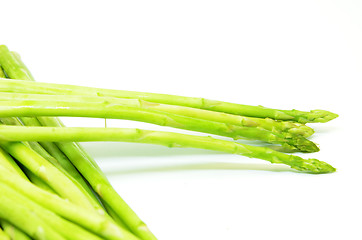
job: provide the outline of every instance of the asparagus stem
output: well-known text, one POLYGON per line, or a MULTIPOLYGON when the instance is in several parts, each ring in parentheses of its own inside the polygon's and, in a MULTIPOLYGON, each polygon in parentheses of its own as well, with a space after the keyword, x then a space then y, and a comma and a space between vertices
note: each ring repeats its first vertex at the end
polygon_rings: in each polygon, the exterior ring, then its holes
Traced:
POLYGON ((0 222, 3 228, 5 233, 10 237, 9 240, 31 240, 31 238, 21 230, 10 223, 9 222, 2 219, 1 218, 0 222))
POLYGON ((3 148, 20 162, 27 168, 31 171, 38 176, 60 195, 81 206, 89 209, 93 209, 93 206, 88 197, 84 193, 79 186, 78 186, 59 170, 46 160, 40 155, 32 149, 28 147, 23 143, 19 142, 0 142, 0 146, 3 148))
POLYGON ((53 229, 59 231, 58 233, 66 239, 93 240, 101 240, 101 238, 72 223, 60 217, 54 213, 44 208, 40 205, 34 202, 30 199, 20 194, 12 189, 8 186, 0 182, 0 189, 2 193, 6 194, 8 198, 12 200, 16 204, 21 205, 36 214, 41 220, 45 222, 53 229))
POLYGON ((4 167, 10 171, 11 171, 17 174, 21 177, 25 179, 27 179, 26 175, 24 173, 15 162, 13 158, 5 151, 0 147, 0 166, 4 167))
MULTIPOLYGON (((94 169, 93 173, 85 177, 88 182, 92 181, 93 182, 92 186, 96 185, 100 181, 115 196, 112 200, 112 204, 108 204, 112 207, 112 205, 120 205, 123 211, 132 214, 124 221, 135 234, 145 240, 149 240, 156 239, 154 235, 123 200, 112 187, 105 176, 96 163, 84 150, 78 143, 73 143, 69 142, 67 143, 60 143, 56 145, 66 154, 69 159, 83 176, 85 176, 84 172, 87 172, 88 167, 94 169)), ((15 78, 25 80, 34 80, 29 71, 21 60, 18 55, 10 53, 6 46, 0 45, 0 64, 3 65, 7 72, 10 72, 14 74, 7 75, 11 78, 15 78)), ((62 127, 63 125, 59 119, 55 118, 44 118, 42 119, 52 126, 62 127)))
MULTIPOLYGON (((127 99, 108 97, 73 95, 69 95, 66 99, 67 102, 75 102, 98 103, 102 104, 106 103, 114 105, 119 105, 157 111, 161 113, 163 112, 212 121, 247 127, 256 127, 271 131, 278 133, 288 132, 290 133, 302 135, 304 137, 309 137, 314 133, 313 129, 303 124, 287 121, 277 121, 272 119, 268 119, 247 117, 225 113, 181 106, 162 104, 149 102, 137 99, 127 99)), ((19 100, 46 101, 52 100, 53 101, 64 101, 64 95, 29 94, 3 92, 0 97, 0 101, 15 101, 19 100)))
MULTIPOLYGON (((81 189, 85 191, 89 194, 86 196, 90 197, 94 205, 95 209, 99 209, 103 207, 102 206, 92 191, 88 184, 80 174, 74 166, 64 154, 54 143, 50 142, 42 142, 36 143, 32 142, 32 148, 35 150, 65 174, 73 181, 75 181, 79 183, 83 189, 81 189), (41 148, 38 147, 41 146, 41 148)), ((42 126, 41 122, 37 118, 23 117, 21 119, 23 124, 26 126, 42 126)))
POLYGON ((138 239, 118 226, 106 216, 88 211, 73 204, 61 198, 54 194, 48 192, 22 179, 18 176, 4 168, 0 166, 0 182, 7 185, 13 189, 45 208, 52 211, 60 216, 81 226, 107 239, 124 239, 131 240, 138 239))
POLYGON ((60 240, 66 240, 60 234, 56 232, 46 223, 38 217, 35 213, 16 201, 15 201, 6 194, 0 194, 0 218, 4 219, 23 231, 27 234, 32 238, 41 240, 45 239, 60 240))
POLYGON ((20 56, 15 53, 10 52, 6 46, 4 45, 0 45, 0 63, 5 71, 9 78, 14 79, 21 79, 34 80, 34 79, 30 72, 22 62, 23 61, 19 61, 19 57, 20 56))
MULTIPOLYGON (((211 137, 197 136, 177 133, 123 128, 80 128, 32 127, 10 126, 0 126, 0 139, 6 141, 17 141, 21 139, 25 141, 45 141, 45 140, 57 142, 74 141, 112 141, 133 142, 155 144, 171 147, 191 147, 219 151, 247 156, 247 157, 258 158, 269 161, 272 163, 282 163, 288 165, 293 168, 302 171, 314 173, 326 173, 336 171, 333 167, 326 163, 315 159, 304 159, 298 156, 286 154, 276 151, 266 147, 258 147, 225 140, 215 139, 211 137)), ((101 185, 94 184, 93 181, 92 186, 101 197, 108 197, 108 193, 100 190, 101 185)), ((95 169, 89 168, 89 172, 84 172, 89 175, 95 169)), ((111 205, 110 206, 117 212, 116 208, 111 205)))
POLYGON ((285 120, 294 121, 302 123, 313 122, 327 122, 337 117, 337 114, 323 110, 311 110, 310 112, 294 110, 283 110, 268 108, 260 106, 254 106, 231 103, 201 98, 187 97, 163 94, 118 90, 95 88, 81 86, 46 83, 26 82, 10 80, 0 81, 0 91, 7 92, 29 93, 44 94, 52 94, 56 95, 60 94, 67 95, 82 95, 103 96, 136 99, 140 99, 151 102, 190 107, 214 111, 227 113, 244 116, 262 118, 271 118, 277 120, 285 120))
MULTIPOLYGON (((10 155, 0 147, 0 166, 6 168, 7 170, 16 174, 21 178, 25 179, 23 180, 28 180, 27 176, 24 173, 10 155)), ((0 220, 0 224, 3 228, 6 234, 10 236, 12 238, 10 239, 19 240, 30 240, 30 238, 19 229, 15 227, 10 223, 4 220, 0 220)))
POLYGON ((318 147, 312 142, 301 136, 290 134, 281 134, 258 128, 237 126, 228 124, 189 117, 168 113, 139 108, 130 107, 119 105, 109 104, 108 102, 100 103, 84 103, 61 101, 54 101, 50 100, 46 101, 20 100, 18 101, 0 101, 0 117, 13 117, 36 116, 63 116, 86 117, 111 118, 132 120, 146 122, 163 126, 168 126, 182 129, 214 134, 222 136, 231 137, 235 139, 245 138, 255 140, 260 140, 272 143, 278 143, 287 148, 304 152, 314 152, 319 151, 318 147))

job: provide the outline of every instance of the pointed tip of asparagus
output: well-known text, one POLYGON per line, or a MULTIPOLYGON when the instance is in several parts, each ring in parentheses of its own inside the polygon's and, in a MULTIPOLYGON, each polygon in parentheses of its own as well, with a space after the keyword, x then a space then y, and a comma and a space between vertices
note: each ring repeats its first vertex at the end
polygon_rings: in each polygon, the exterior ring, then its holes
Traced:
POLYGON ((291 166, 294 168, 298 170, 316 174, 332 173, 336 171, 336 168, 325 162, 321 161, 317 159, 312 158, 310 159, 305 159, 302 164, 301 164, 298 166, 291 166))
POLYGON ((313 142, 307 139, 302 136, 294 135, 290 135, 292 136, 288 138, 288 142, 287 144, 291 146, 297 150, 301 152, 305 152, 310 153, 317 152, 320 150, 316 143, 313 142))
POLYGON ((338 117, 339 115, 335 113, 329 111, 316 109, 317 110, 312 110, 311 112, 313 119, 314 117, 313 122, 317 122, 324 123, 332 120, 338 117))

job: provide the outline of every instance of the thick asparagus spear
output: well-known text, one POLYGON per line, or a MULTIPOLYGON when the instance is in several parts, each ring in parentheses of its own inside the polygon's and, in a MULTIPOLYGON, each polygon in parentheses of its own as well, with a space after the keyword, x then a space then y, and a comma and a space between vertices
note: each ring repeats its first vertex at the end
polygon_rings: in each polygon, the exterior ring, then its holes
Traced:
MULTIPOLYGON (((113 188, 94 160, 89 156, 79 144, 74 142, 67 142, 65 143, 57 143, 57 145, 62 152, 66 154, 69 159, 92 186, 98 186, 97 183, 100 182, 104 187, 106 187, 113 197, 111 203, 108 203, 103 197, 103 200, 114 210, 115 206, 122 211, 121 215, 119 211, 114 211, 120 216, 127 216, 127 219, 122 219, 129 229, 143 240, 155 240, 156 238, 152 233, 133 211, 124 201, 113 188), (84 174, 88 168, 93 169, 92 174, 84 174)), ((2 64, 9 77, 24 80, 34 80, 29 71, 16 53, 15 55, 9 51, 6 46, 0 44, 0 64, 2 64)), ((39 118, 39 120, 42 124, 46 123, 51 126, 63 127, 63 125, 59 119, 55 118, 39 118)), ((100 192, 94 189, 99 196, 100 192)))
POLYGON ((46 101, 23 100, 11 101, 0 101, 0 117, 59 116, 89 117, 110 118, 133 120, 151 123, 163 126, 169 126, 177 128, 231 137, 235 139, 245 138, 255 140, 260 140, 272 143, 278 143, 287 148, 304 152, 315 152, 320 150, 314 143, 299 135, 277 133, 258 128, 250 127, 245 127, 233 125, 178 115, 176 114, 160 112, 146 109, 130 107, 119 105, 110 104, 107 102, 102 103, 55 101, 50 100, 46 101))
MULTIPOLYGON (((266 147, 257 147, 230 141, 215 139, 211 137, 197 136, 177 133, 145 130, 138 129, 116 128, 76 128, 36 127, 4 126, 0 126, 0 139, 4 141, 15 141, 22 139, 25 141, 45 141, 45 140, 57 142, 74 141, 118 141, 156 144, 171 147, 188 147, 205 149, 225 152, 229 153, 242 155, 253 158, 258 158, 269 161, 273 163, 282 163, 288 165, 293 168, 301 171, 305 171, 313 173, 326 173, 336 171, 333 167, 326 163, 315 159, 304 159, 298 156, 286 154, 276 151, 266 147)), ((107 188, 102 189, 102 183, 97 184, 92 187, 103 197, 109 197, 107 188)), ((91 176, 94 169, 89 167, 84 173, 91 176)))
POLYGON ((119 105, 130 107, 140 108, 148 110, 153 110, 160 113, 164 112, 184 116, 200 119, 219 122, 234 125, 248 127, 256 127, 279 133, 284 133, 284 132, 301 135, 304 137, 309 137, 314 133, 313 129, 303 124, 287 121, 278 121, 271 119, 245 117, 237 115, 194 108, 172 105, 148 102, 144 100, 134 99, 128 99, 109 97, 92 96, 72 95, 67 96, 66 100, 64 95, 31 94, 14 93, 3 92, 0 96, 0 101, 17 101, 21 100, 44 101, 64 101, 81 103, 79 102, 93 103, 119 105))

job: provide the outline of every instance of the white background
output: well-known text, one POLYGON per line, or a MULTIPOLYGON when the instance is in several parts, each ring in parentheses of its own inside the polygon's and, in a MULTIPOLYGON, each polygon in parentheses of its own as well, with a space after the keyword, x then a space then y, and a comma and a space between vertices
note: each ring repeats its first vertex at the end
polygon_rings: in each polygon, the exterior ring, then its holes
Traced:
MULTIPOLYGON (((255 1, 13 1, 1 1, 0 28, 0 42, 20 54, 38 81, 194 96, 275 108, 308 110, 313 109, 327 109, 340 114, 340 118, 325 124, 309 124, 317 130, 312 140, 319 144, 321 152, 301 155, 306 158, 315 157, 331 164, 339 170, 334 174, 314 175, 299 173, 284 166, 272 165, 265 161, 195 149, 169 149, 159 146, 119 143, 85 143, 84 145, 99 163, 119 193, 149 226, 160 240, 267 239, 361 239, 361 198, 362 163, 360 147, 361 123, 361 88, 358 84, 362 78, 362 2, 357 0, 255 1)), ((68 126, 104 126, 104 120, 64 119, 68 126)), ((152 129, 162 129, 148 124, 108 120, 108 126, 137 127, 152 129)))

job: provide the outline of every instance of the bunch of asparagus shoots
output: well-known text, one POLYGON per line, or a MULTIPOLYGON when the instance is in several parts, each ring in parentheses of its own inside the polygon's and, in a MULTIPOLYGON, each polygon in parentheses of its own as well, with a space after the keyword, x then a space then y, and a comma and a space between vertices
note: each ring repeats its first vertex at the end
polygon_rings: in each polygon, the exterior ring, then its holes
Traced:
POLYGON ((327 163, 313 158, 306 159, 291 153, 296 152, 310 153, 319 151, 318 145, 308 139, 315 131, 305 123, 328 122, 339 115, 323 110, 302 111, 296 110, 284 110, 238 104, 200 98, 141 92, 93 88, 81 86, 35 82, 33 77, 16 52, 9 51, 3 44, 0 48, 0 224, 0 240, 5 239, 134 239, 151 240, 156 238, 136 214, 113 188, 95 161, 77 142, 96 141, 113 141, 156 144, 171 147, 190 147, 225 152, 287 165, 294 169, 307 173, 332 173, 336 169, 327 163), (131 120, 203 133, 207 136, 160 131, 126 128, 103 128, 67 127, 57 118, 61 116, 131 120), (263 147, 241 143, 238 138, 268 143, 263 147))

